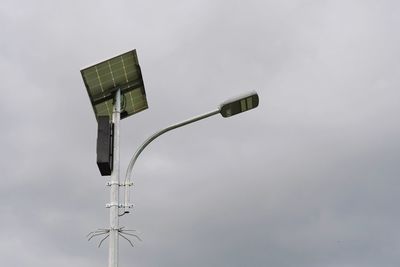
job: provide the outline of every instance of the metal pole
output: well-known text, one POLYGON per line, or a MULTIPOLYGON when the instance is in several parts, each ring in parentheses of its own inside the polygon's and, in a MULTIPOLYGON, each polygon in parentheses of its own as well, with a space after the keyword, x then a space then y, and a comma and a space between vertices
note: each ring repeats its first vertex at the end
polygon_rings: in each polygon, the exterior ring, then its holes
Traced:
POLYGON ((121 109, 120 102, 120 89, 118 89, 115 94, 113 113, 112 117, 112 121, 114 125, 113 138, 114 143, 113 158, 113 170, 111 175, 110 188, 110 202, 109 206, 110 210, 110 214, 109 251, 109 258, 108 267, 118 267, 118 255, 119 219, 118 215, 119 211, 119 177, 120 171, 119 134, 120 110, 121 109))

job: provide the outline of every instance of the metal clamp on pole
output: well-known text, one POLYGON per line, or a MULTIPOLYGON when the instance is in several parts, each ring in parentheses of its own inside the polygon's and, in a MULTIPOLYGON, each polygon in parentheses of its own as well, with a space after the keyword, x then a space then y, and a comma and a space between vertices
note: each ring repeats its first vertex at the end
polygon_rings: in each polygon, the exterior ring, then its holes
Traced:
POLYGON ((121 208, 133 208, 134 206, 135 205, 131 203, 126 205, 124 204, 119 203, 121 204, 119 204, 114 202, 112 203, 108 203, 106 204, 106 208, 116 207, 121 208))
POLYGON ((121 204, 116 203, 114 202, 110 202, 112 203, 107 203, 106 206, 106 208, 116 207, 120 208, 124 206, 121 204))
POLYGON ((119 182, 115 181, 110 181, 109 183, 108 181, 106 185, 109 186, 116 185, 121 186, 121 184, 119 182))
POLYGON ((134 182, 124 182, 124 183, 120 185, 122 186, 133 186, 134 184, 134 182))
POLYGON ((111 182, 107 182, 106 185, 107 186, 117 185, 120 186, 133 186, 133 182, 127 183, 119 183, 115 181, 109 181, 111 182))

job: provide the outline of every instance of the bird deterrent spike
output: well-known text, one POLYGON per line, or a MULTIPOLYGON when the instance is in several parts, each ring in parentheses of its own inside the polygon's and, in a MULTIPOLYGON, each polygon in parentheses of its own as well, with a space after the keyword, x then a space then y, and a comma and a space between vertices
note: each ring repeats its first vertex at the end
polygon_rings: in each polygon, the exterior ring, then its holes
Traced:
POLYGON ((109 229, 98 229, 95 231, 91 231, 93 232, 88 233, 86 237, 88 237, 92 234, 101 233, 105 232, 109 232, 109 229))
POLYGON ((89 241, 94 237, 107 234, 109 232, 101 232, 103 233, 99 233, 93 234, 89 239, 88 237, 88 241, 89 241))
POLYGON ((100 247, 103 241, 109 237, 109 234, 105 236, 99 243, 98 247, 100 247))
POLYGON ((133 243, 130 241, 132 240, 130 240, 122 234, 120 232, 119 235, 128 241, 132 247, 134 247, 133 243))
POLYGON ((143 241, 142 240, 138 235, 125 232, 124 230, 122 233, 127 235, 136 237, 139 241, 143 241))

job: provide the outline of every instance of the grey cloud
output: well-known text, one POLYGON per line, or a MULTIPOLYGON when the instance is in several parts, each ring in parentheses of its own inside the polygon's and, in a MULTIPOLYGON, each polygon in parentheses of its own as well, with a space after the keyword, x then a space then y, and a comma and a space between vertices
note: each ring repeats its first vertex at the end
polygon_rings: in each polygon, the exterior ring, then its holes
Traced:
POLYGON ((86 242, 85 235, 92 230, 107 226, 108 216, 104 204, 108 202, 107 179, 99 175, 95 161, 96 122, 79 72, 81 68, 136 47, 143 72, 150 108, 121 122, 121 170, 125 170, 130 157, 140 143, 159 128, 212 109, 227 98, 254 89, 261 95, 259 109, 228 119, 214 117, 160 137, 143 152, 135 168, 134 213, 121 218, 121 224, 140 231, 144 242, 137 242, 134 249, 121 239, 120 265, 161 266, 397 266, 399 243, 397 205, 398 201, 399 115, 399 60, 398 4, 394 1, 318 1, 169 1, 115 1, 74 1, 59 3, 48 1, 5 1, 0 9, 1 34, 0 70, 2 74, 0 116, 2 120, 2 184, 0 195, 2 219, 0 223, 0 256, 4 266, 97 266, 107 264, 107 244, 98 250, 96 242, 86 242))

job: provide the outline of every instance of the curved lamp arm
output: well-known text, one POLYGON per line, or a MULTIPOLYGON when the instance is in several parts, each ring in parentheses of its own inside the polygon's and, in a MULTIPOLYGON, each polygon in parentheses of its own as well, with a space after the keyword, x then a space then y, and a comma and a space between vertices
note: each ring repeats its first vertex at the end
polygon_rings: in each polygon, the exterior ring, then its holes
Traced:
MULTIPOLYGON (((151 136, 137 149, 130 162, 128 166, 125 178, 125 183, 124 181, 125 187, 125 208, 130 207, 129 201, 130 202, 129 186, 132 175, 132 171, 135 163, 137 159, 143 150, 155 139, 165 133, 169 131, 186 125, 195 122, 209 117, 220 113, 220 108, 215 110, 186 120, 172 125, 161 130, 155 133, 151 136)), ((123 212, 127 214, 127 211, 123 212)))
POLYGON ((169 131, 186 125, 209 117, 215 115, 219 113, 226 118, 255 108, 258 106, 259 102, 258 94, 254 91, 248 93, 228 100, 222 103, 217 109, 212 111, 186 120, 175 124, 168 127, 157 132, 148 138, 137 150, 133 156, 128 166, 126 174, 124 183, 125 187, 125 202, 124 206, 125 210, 123 214, 127 213, 126 208, 133 207, 129 204, 130 198, 129 192, 130 194, 129 188, 131 184, 132 171, 135 163, 137 159, 143 150, 155 139, 161 135, 169 131))

